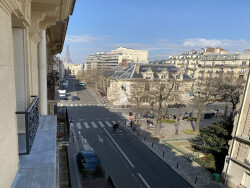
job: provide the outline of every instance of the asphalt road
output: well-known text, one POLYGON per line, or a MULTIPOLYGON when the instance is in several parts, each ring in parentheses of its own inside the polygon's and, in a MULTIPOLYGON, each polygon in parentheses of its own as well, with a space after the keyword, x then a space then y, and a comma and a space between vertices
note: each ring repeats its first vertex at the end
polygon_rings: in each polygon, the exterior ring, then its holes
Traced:
MULTIPOLYGON (((121 124, 125 123, 118 114, 114 112, 110 112, 106 107, 100 106, 93 96, 85 89, 77 84, 78 80, 70 79, 69 86, 67 89, 67 93, 71 95, 69 98, 73 95, 78 95, 81 99, 80 101, 62 101, 61 104, 68 104, 68 116, 74 120, 72 129, 77 137, 79 133, 84 137, 100 158, 107 175, 111 177, 115 186, 118 188, 148 187, 163 188, 168 187, 172 188, 177 187, 191 187, 184 179, 177 174, 159 158, 153 153, 141 142, 124 128, 121 126, 120 131, 118 132, 113 131, 111 125, 115 122, 122 120, 121 124), (72 104, 78 104, 75 106, 69 106, 72 104)), ((76 142, 76 140, 68 146, 70 172, 72 187, 79 187, 81 180, 75 161, 75 156, 79 150, 82 150, 81 142, 76 142)))

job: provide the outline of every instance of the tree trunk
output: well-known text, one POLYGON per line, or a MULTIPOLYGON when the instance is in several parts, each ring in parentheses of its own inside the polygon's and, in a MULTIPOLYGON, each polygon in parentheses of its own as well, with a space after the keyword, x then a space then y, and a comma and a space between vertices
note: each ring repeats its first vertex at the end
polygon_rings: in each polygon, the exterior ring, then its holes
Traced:
POLYGON ((195 129, 194 133, 196 133, 196 135, 199 131, 199 127, 200 125, 201 115, 202 111, 198 111, 196 123, 195 121, 195 129))

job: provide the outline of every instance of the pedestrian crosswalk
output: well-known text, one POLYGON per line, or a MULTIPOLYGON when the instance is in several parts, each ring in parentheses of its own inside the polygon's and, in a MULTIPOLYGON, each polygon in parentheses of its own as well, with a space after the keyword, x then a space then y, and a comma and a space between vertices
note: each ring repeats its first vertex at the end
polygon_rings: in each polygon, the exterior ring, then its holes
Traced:
POLYGON ((81 106, 79 107, 84 106, 103 106, 105 105, 97 104, 76 104, 67 103, 63 104, 58 104, 58 106, 70 106, 68 107, 81 106))
POLYGON ((84 128, 88 129, 93 128, 95 129, 100 128, 113 127, 113 125, 117 122, 115 121, 110 121, 112 122, 106 121, 92 121, 88 122, 80 122, 72 123, 73 125, 74 123, 79 130, 84 128))

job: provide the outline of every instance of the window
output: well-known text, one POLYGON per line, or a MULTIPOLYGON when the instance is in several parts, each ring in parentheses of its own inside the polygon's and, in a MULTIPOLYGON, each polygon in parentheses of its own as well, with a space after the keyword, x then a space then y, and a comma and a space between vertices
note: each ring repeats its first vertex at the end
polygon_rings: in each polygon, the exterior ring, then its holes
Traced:
POLYGON ((206 64, 206 62, 204 62, 204 67, 206 64))
POLYGON ((242 66, 246 66, 247 62, 246 61, 242 61, 242 66))
POLYGON ((146 79, 151 79, 151 77, 150 76, 146 76, 146 79))
POLYGON ((150 87, 149 89, 149 83, 146 83, 145 86, 145 91, 149 91, 150 87))
POLYGON ((223 67, 225 65, 225 61, 222 61, 221 64, 223 67))
POLYGON ((175 85, 174 88, 174 90, 179 90, 179 86, 177 85, 175 85))
POLYGON ((166 75, 162 75, 161 78, 162 79, 166 79, 166 75))
POLYGON ((176 79, 180 79, 180 75, 176 75, 176 79))
POLYGON ((240 72, 241 73, 245 73, 245 69, 241 69, 240 72))
POLYGON ((212 61, 211 66, 214 66, 215 64, 215 62, 213 62, 212 61))
POLYGON ((235 66, 236 64, 235 60, 233 63, 232 61, 232 66, 235 66))
POLYGON ((242 79, 245 77, 243 75, 239 75, 239 78, 242 79))

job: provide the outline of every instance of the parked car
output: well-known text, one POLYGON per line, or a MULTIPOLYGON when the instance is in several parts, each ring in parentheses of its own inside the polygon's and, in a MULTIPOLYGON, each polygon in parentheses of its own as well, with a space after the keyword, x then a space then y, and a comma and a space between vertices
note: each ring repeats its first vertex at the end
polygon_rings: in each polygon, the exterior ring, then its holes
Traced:
POLYGON ((98 165, 102 164, 100 163, 100 159, 98 157, 94 152, 95 151, 89 151, 83 150, 85 151, 80 151, 77 155, 76 157, 79 170, 82 171, 83 169, 90 170, 96 170, 98 165))
POLYGON ((78 86, 79 85, 80 86, 84 86, 86 84, 84 83, 79 82, 78 86))
POLYGON ((68 97, 64 96, 62 96, 61 95, 60 100, 68 100, 68 97))
POLYGON ((74 101, 79 100, 81 99, 77 96, 72 96, 72 100, 74 101))
POLYGON ((170 104, 169 103, 168 108, 182 108, 187 106, 184 104, 178 103, 174 103, 176 104, 170 104))

